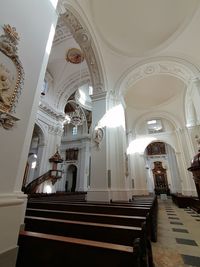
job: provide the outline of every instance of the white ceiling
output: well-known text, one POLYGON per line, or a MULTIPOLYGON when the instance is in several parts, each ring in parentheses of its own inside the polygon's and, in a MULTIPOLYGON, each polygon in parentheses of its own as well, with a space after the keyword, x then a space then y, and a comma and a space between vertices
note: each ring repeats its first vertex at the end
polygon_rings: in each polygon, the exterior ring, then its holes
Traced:
POLYGON ((66 57, 68 50, 72 48, 76 48, 80 49, 79 45, 75 40, 68 27, 64 21, 60 18, 59 19, 57 25, 55 34, 53 44, 49 58, 47 69, 52 76, 53 77, 55 89, 59 89, 58 88, 62 83, 62 81, 66 81, 69 77, 72 77, 75 73, 81 80, 81 78, 84 71, 85 70, 89 71, 85 60, 80 64, 73 64, 67 61, 66 57))
POLYGON ((130 107, 134 108, 145 109, 159 106, 166 103, 179 96, 184 89, 185 91, 185 86, 183 82, 181 80, 169 75, 154 75, 141 80, 127 90, 125 96, 125 101, 127 106, 130 107))
MULTIPOLYGON (((91 35, 96 43, 97 50, 100 54, 101 62, 104 69, 105 79, 109 80, 108 88, 112 90, 122 76, 131 68, 142 60, 149 59, 153 56, 178 56, 181 60, 181 55, 187 59, 187 52, 194 52, 194 57, 198 54, 192 49, 194 45, 199 49, 200 45, 199 30, 199 23, 194 24, 194 15, 198 5, 200 5, 200 0, 77 0, 73 0, 71 4, 78 8, 78 13, 83 15, 88 29, 92 29, 91 35), (186 38, 187 30, 192 38, 186 38)), ((172 103, 179 103, 183 114, 185 86, 183 82, 173 76, 160 74, 144 78, 131 87, 127 89, 124 98, 129 111, 133 109, 135 111, 126 115, 132 117, 128 119, 133 123, 133 116, 141 116, 151 109, 161 111, 164 104, 168 104, 172 116, 177 116, 177 104, 172 103)), ((51 74, 54 80, 55 91, 59 85, 61 85, 63 80, 70 79, 76 73, 80 73, 80 64, 71 64, 65 60, 68 49, 75 47, 80 49, 80 47, 74 39, 65 23, 59 18, 53 45, 48 64, 48 70, 51 74)), ((81 68, 88 70, 85 60, 81 68)))
POLYGON ((168 43, 170 39, 174 39, 179 32, 185 27, 190 20, 196 8, 199 1, 197 0, 89 0, 93 21, 102 38, 111 48, 120 53, 135 56, 140 56, 144 55, 148 52, 156 49, 168 43))

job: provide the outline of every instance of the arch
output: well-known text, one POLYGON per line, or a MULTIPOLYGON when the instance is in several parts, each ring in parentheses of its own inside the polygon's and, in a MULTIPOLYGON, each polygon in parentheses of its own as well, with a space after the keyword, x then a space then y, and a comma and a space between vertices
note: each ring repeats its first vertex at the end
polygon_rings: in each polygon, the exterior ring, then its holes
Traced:
POLYGON ((82 78, 80 82, 80 73, 78 73, 78 72, 66 78, 66 80, 62 83, 58 89, 58 95, 56 99, 56 106, 59 110, 63 111, 69 97, 81 86, 89 82, 90 82, 90 76, 89 74, 86 70, 82 72, 82 78))
POLYGON ((45 145, 47 141, 47 133, 45 129, 41 123, 38 118, 37 118, 35 122, 35 126, 38 127, 39 131, 40 145, 45 145))
POLYGON ((161 142, 167 144, 165 145, 169 145, 176 153, 176 149, 173 144, 172 144, 168 141, 165 140, 161 138, 160 138, 158 139, 157 139, 153 141, 149 141, 149 142, 146 146, 144 150, 145 151, 149 145, 155 142, 161 142))
MULTIPOLYGON (((156 140, 156 141, 163 142, 165 145, 166 153, 166 157, 155 155, 155 157, 146 155, 146 166, 148 166, 149 171, 148 173, 150 181, 149 181, 151 185, 153 180, 155 181, 153 173, 154 163, 156 161, 160 161, 162 164, 163 168, 167 169, 166 170, 166 177, 168 184, 168 189, 173 193, 177 192, 181 192, 182 188, 181 187, 181 179, 177 156, 176 152, 173 146, 168 142, 160 140, 156 140)), ((150 142, 153 143, 155 142, 150 142)))
MULTIPOLYGON (((191 92, 194 88, 194 81, 199 81, 200 71, 198 67, 192 63, 186 60, 175 57, 154 57, 156 58, 151 58, 147 60, 141 61, 134 65, 124 72, 118 81, 116 85, 116 94, 120 99, 122 103, 125 103, 124 96, 127 90, 132 87, 139 81, 154 75, 166 75, 174 77, 180 80, 184 83, 186 88, 185 97, 185 125, 187 120, 187 116, 186 112, 187 110, 187 106, 186 102, 191 94, 191 92)), ((181 128, 180 124, 176 118, 172 118, 168 121, 175 122, 175 128, 181 128)), ((161 112, 157 112, 157 116, 165 118, 166 113, 161 112)), ((133 128, 133 125, 130 126, 133 128)))
POLYGON ((160 75, 158 74, 166 75, 170 75, 175 77, 181 80, 185 83, 188 88, 192 81, 199 77, 200 77, 200 71, 197 66, 186 60, 175 57, 157 57, 155 58, 151 58, 147 60, 141 61, 134 65, 124 72, 118 81, 115 87, 119 96, 122 98, 128 88, 133 85, 140 80, 153 75, 160 75))
MULTIPOLYGON (((134 123, 135 131, 137 132, 138 127, 141 122, 146 121, 149 119, 156 118, 165 119, 169 121, 174 127, 174 129, 180 129, 181 127, 180 123, 177 118, 176 118, 169 113, 167 112, 159 111, 155 111, 157 112, 152 112, 146 113, 139 117, 134 123)), ((133 129, 133 124, 132 127, 133 129)))
POLYGON ((100 59, 99 57, 100 53, 98 53, 96 46, 92 37, 86 25, 78 12, 70 5, 65 2, 66 3, 63 3, 62 7, 65 11, 62 10, 62 15, 63 20, 68 26, 74 38, 81 48, 84 53, 87 64, 90 72, 93 89, 94 94, 98 94, 103 92, 104 90, 105 92, 105 84, 103 76, 103 71, 101 66, 100 59))

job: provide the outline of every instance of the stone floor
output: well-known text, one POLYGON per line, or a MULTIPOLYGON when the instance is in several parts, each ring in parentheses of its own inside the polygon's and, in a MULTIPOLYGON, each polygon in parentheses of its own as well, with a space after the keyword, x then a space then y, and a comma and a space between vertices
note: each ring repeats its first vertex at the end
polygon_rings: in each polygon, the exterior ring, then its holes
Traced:
POLYGON ((189 209, 181 209, 174 205, 170 198, 166 200, 159 200, 158 225, 158 243, 152 243, 153 247, 153 254, 155 265, 155 267, 186 267, 193 266, 200 267, 200 215, 189 209))

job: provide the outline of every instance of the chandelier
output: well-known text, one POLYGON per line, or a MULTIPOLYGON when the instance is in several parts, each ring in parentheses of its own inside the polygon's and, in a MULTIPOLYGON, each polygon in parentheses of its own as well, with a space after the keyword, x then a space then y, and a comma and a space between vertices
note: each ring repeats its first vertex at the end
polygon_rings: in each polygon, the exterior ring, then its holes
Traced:
POLYGON ((75 126, 78 126, 83 125, 84 121, 86 120, 85 115, 83 110, 75 101, 71 100, 69 101, 68 101, 67 105, 71 105, 72 106, 74 111, 70 112, 67 112, 65 117, 65 121, 69 124, 71 123, 72 124, 75 126))
MULTIPOLYGON (((86 117, 83 108, 77 103, 76 99, 72 99, 68 101, 67 102, 65 109, 66 116, 65 117, 65 122, 69 124, 71 124, 70 123, 76 127, 82 125, 86 119, 86 117)), ((82 74, 82 63, 84 60, 84 55, 82 51, 80 49, 76 48, 72 48, 70 49, 69 49, 66 55, 66 61, 71 63, 74 64, 79 64, 79 76, 80 74, 79 80, 79 84, 81 84, 82 77, 81 72, 82 74)))

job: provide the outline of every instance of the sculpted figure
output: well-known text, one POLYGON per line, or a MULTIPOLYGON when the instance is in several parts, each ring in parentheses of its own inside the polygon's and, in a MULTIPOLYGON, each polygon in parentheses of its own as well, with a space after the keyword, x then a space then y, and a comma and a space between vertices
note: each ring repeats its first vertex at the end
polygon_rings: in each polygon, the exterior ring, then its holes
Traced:
POLYGON ((6 75, 7 74, 1 73, 0 76, 0 101, 4 103, 5 105, 9 106, 9 100, 8 93, 7 93, 10 88, 10 83, 6 75))

